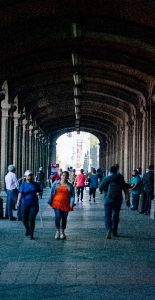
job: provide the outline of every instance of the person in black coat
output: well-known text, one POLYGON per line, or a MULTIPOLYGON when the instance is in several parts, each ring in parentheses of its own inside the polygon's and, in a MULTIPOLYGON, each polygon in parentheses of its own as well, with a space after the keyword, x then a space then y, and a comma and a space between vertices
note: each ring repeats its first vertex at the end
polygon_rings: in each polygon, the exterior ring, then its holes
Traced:
POLYGON ((142 183, 143 181, 144 191, 145 201, 143 202, 142 213, 144 212, 145 215, 149 214, 150 216, 151 202, 154 198, 154 167, 155 166, 151 165, 148 167, 148 171, 143 175, 142 183))

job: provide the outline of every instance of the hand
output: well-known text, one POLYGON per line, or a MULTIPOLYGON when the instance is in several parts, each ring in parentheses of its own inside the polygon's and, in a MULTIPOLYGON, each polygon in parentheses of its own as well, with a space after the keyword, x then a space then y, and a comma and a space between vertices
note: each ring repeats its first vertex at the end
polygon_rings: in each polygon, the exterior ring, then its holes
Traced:
POLYGON ((18 200, 16 204, 16 206, 20 206, 20 201, 18 200))

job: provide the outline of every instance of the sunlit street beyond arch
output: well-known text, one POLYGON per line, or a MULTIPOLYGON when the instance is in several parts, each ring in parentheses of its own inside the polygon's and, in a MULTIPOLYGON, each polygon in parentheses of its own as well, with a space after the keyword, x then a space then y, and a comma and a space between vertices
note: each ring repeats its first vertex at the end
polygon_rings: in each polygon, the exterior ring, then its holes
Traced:
POLYGON ((91 166, 97 169, 99 166, 99 142, 98 138, 93 135, 89 133, 84 132, 80 132, 80 134, 77 134, 77 132, 71 132, 65 134, 61 136, 57 139, 57 145, 56 149, 57 149, 56 161, 63 170, 67 170, 70 167, 77 170, 77 172, 82 168, 83 168, 85 172, 91 170, 91 166))

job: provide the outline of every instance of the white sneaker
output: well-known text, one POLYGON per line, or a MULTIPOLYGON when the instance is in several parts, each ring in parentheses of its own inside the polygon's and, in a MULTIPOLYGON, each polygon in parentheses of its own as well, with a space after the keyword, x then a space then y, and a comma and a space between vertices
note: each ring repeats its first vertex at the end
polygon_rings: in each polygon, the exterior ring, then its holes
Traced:
POLYGON ((60 237, 60 231, 58 229, 56 232, 55 239, 59 239, 60 237))
POLYGON ((61 233, 60 238, 61 239, 66 239, 66 235, 63 233, 61 233))

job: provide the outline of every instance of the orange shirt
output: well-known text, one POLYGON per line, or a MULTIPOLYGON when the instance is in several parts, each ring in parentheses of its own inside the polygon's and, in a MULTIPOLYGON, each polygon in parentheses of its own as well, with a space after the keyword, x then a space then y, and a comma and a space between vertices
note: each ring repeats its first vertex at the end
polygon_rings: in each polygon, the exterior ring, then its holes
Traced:
POLYGON ((57 189, 56 193, 53 197, 52 204, 52 208, 59 209, 62 211, 66 211, 65 212, 73 210, 70 207, 70 199, 69 195, 68 188, 69 187, 60 185, 57 189))

